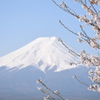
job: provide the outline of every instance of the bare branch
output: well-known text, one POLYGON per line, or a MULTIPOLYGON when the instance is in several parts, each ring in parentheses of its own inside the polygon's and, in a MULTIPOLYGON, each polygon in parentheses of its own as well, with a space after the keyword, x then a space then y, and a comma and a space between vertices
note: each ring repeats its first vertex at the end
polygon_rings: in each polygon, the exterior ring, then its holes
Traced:
POLYGON ((82 82, 78 79, 76 75, 73 77, 79 82, 84 85, 88 86, 90 86, 82 82))
POLYGON ((71 54, 79 57, 81 56, 72 50, 67 46, 66 47, 66 43, 65 45, 62 40, 59 38, 59 40, 68 50, 71 54))
POLYGON ((59 22, 65 29, 66 29, 72 33, 78 36, 78 34, 74 32, 64 25, 61 21, 60 19, 59 22))

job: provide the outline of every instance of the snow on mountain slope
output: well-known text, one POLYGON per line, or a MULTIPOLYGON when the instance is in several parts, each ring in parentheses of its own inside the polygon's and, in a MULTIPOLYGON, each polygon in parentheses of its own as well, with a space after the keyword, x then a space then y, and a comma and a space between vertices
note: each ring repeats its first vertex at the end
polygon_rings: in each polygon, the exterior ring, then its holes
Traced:
POLYGON ((7 66, 8 69, 13 67, 16 68, 21 69, 31 65, 36 67, 40 69, 45 72, 45 70, 48 66, 48 69, 52 69, 54 66, 58 66, 57 67, 56 71, 61 71, 67 69, 75 68, 77 66, 71 66, 67 63, 69 62, 73 62, 77 59, 69 53, 65 47, 61 44, 62 43, 58 41, 56 37, 50 37, 52 38, 46 37, 42 37, 44 38, 39 38, 30 43, 23 47, 11 53, 9 53, 9 54, 2 57, 0 57, 0 67, 3 66, 7 66))

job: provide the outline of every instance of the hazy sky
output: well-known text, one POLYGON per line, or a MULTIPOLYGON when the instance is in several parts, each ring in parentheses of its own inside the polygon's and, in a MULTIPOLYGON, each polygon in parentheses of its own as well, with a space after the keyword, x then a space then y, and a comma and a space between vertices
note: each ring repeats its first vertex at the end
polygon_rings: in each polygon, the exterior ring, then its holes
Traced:
MULTIPOLYGON (((18 49, 23 46, 29 43, 37 38, 42 37, 50 37, 55 36, 59 38, 60 37, 64 42, 77 50, 79 50, 85 47, 84 43, 82 47, 76 40, 78 38, 72 34, 62 27, 58 21, 61 20, 62 20, 62 22, 71 29, 76 32, 79 32, 80 30, 79 26, 77 25, 80 25, 77 20, 72 16, 58 8, 52 1, 53 0, 1 0, 0 3, 0 57, 5 55, 13 51, 18 49)), ((75 0, 62 0, 64 1, 79 14, 81 15, 84 13, 82 9, 81 11, 81 6, 77 3, 72 2, 75 0)), ((58 2, 56 3, 60 3, 62 1, 60 0, 55 0, 58 2)))

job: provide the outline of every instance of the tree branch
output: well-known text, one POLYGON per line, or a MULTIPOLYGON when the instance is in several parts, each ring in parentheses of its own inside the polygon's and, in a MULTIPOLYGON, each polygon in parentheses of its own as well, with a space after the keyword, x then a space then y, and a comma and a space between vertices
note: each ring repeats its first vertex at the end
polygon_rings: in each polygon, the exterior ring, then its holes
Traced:
POLYGON ((74 78, 79 82, 84 85, 88 86, 90 86, 86 84, 79 80, 75 74, 74 78))

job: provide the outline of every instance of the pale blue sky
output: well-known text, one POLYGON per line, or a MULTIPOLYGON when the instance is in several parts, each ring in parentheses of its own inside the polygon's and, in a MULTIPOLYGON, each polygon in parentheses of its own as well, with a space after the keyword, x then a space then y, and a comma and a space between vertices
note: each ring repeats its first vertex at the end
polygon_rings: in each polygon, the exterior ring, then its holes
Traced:
MULTIPOLYGON (((80 30, 79 26, 77 25, 80 25, 77 20, 72 16, 66 13, 57 7, 52 1, 53 0, 1 0, 0 3, 0 57, 5 55, 13 51, 18 49, 23 46, 29 43, 37 38, 42 37, 50 37, 55 36, 59 38, 60 37, 64 42, 77 50, 79 50, 85 47, 84 43, 82 47, 77 41, 76 42, 77 37, 70 33, 62 27, 58 21, 61 20, 65 23, 65 25, 72 29, 74 31, 79 32, 80 30)), ((75 0, 62 0, 64 1, 81 15, 83 14, 81 7, 78 3, 74 3, 73 1, 75 0)), ((60 4, 61 0, 56 0, 58 4, 59 2, 60 4)))

